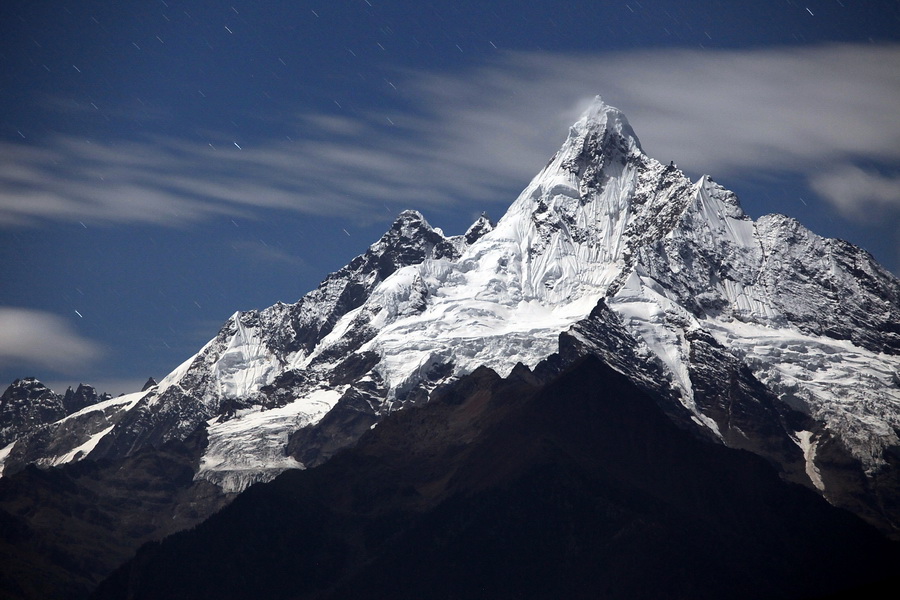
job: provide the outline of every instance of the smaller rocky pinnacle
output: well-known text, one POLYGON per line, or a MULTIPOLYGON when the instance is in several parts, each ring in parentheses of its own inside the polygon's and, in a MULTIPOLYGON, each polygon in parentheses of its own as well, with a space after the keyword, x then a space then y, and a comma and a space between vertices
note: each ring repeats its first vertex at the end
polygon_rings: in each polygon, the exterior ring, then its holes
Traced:
POLYGON ((142 392, 145 391, 149 390, 149 389, 158 385, 157 381, 152 377, 150 377, 144 385, 141 390, 142 392))
POLYGON ((491 231, 495 227, 495 223, 490 218, 486 212, 482 212, 481 216, 475 222, 464 234, 466 242, 471 245, 485 234, 491 231))

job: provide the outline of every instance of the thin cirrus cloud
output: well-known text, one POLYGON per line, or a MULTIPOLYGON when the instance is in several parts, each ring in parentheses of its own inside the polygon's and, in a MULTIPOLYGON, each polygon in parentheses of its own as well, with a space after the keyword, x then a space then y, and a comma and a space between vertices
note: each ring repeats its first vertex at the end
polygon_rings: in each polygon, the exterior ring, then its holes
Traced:
POLYGON ((57 315, 43 311, 14 307, 0 307, 0 366, 4 367, 28 364, 44 367, 71 374, 92 363, 103 355, 103 350, 98 344, 78 334, 67 320, 57 315))
POLYGON ((243 240, 232 244, 232 249, 246 260, 264 264, 280 263, 294 267, 304 267, 308 266, 307 262, 301 257, 288 253, 281 249, 270 246, 261 240, 255 241, 243 240))
POLYGON ((560 145, 567 129, 596 93, 625 111, 649 154, 694 173, 706 172, 717 176, 789 171, 807 177, 813 189, 848 217, 859 218, 873 206, 892 214, 900 211, 900 179, 888 172, 900 162, 900 45, 871 44, 743 50, 660 50, 607 54, 507 53, 497 60, 451 73, 402 72, 396 78, 410 108, 402 112, 308 113, 284 120, 290 138, 243 144, 202 145, 172 138, 87 142, 68 137, 52 139, 39 146, 0 144, 0 225, 48 219, 177 225, 218 214, 239 215, 270 208, 366 220, 381 204, 414 207, 506 204, 560 145), (882 174, 859 168, 861 164, 881 166, 882 174))
POLYGON ((812 175, 810 187, 820 195, 828 200, 844 215, 859 220, 875 220, 893 212, 900 211, 900 176, 887 176, 870 169, 865 169, 852 165, 845 165, 829 171, 812 175))

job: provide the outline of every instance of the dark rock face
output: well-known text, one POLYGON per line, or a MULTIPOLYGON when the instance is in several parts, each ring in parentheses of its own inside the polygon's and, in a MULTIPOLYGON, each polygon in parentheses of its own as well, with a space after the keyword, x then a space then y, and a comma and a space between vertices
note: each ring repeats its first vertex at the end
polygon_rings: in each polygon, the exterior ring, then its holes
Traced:
POLYGON ((95 388, 89 385, 79 384, 75 390, 68 388, 62 400, 66 415, 68 415, 100 402, 110 399, 112 395, 105 393, 99 396, 95 388))
MULTIPOLYGON (((629 126, 625 132, 619 133, 606 128, 599 132, 595 130, 588 131, 582 142, 581 151, 563 163, 563 167, 581 181, 582 189, 587 190, 600 191, 608 178, 605 167, 612 162, 617 162, 623 165, 628 161, 630 147, 629 138, 635 137, 629 126)), ((583 192, 581 196, 588 196, 583 192)))
MULTIPOLYGON (((824 497, 834 505, 855 513, 893 539, 900 538, 900 456, 889 447, 884 454, 885 464, 874 473, 866 474, 864 467, 840 439, 807 414, 789 405, 756 379, 745 364, 702 331, 692 331, 686 336, 690 349, 689 370, 695 401, 705 415, 714 420, 725 444, 730 447, 748 450, 768 460, 785 480, 812 487, 804 457, 793 436, 800 431, 810 431, 823 440, 815 458, 815 465, 825 487, 824 497)), ((657 401, 660 408, 675 424, 699 437, 714 440, 706 427, 698 427, 669 384, 662 365, 638 358, 635 353, 637 342, 623 326, 620 318, 602 300, 588 317, 560 336, 560 354, 542 365, 544 369, 555 363, 557 367, 571 364, 588 355, 596 355, 622 373, 657 401)))
POLYGON ((356 448, 339 454, 317 469, 286 472, 273 482, 252 487, 227 508, 196 529, 146 547, 98 588, 95 598, 550 598, 808 598, 891 575, 898 549, 851 514, 834 509, 809 489, 783 482, 767 462, 747 452, 708 443, 675 426, 642 391, 593 357, 546 382, 520 368, 506 381, 485 368, 436 393, 429 405, 395 413, 363 437, 356 448))
POLYGON ((705 414, 714 420, 726 443, 729 447, 749 450, 768 459, 779 467, 787 480, 806 485, 812 485, 805 471, 805 460, 800 449, 790 436, 793 432, 814 428, 813 420, 803 413, 793 410, 757 380, 746 366, 729 353, 710 336, 698 331, 689 333, 690 353, 690 372, 695 401, 705 414))
POLYGON ((114 435, 108 435, 102 438, 89 455, 95 460, 123 458, 142 448, 149 447, 160 447, 168 441, 185 439, 210 417, 197 402, 193 395, 178 389, 170 393, 166 403, 155 403, 155 396, 145 396, 115 424, 114 435))
POLYGON ((464 238, 467 244, 469 245, 473 244, 487 233, 494 229, 495 225, 486 212, 483 212, 479 218, 464 234, 464 238))
POLYGON ((4 446, 17 438, 21 433, 35 429, 42 425, 54 422, 67 414, 62 399, 34 377, 15 380, 0 397, 0 447, 4 446))
POLYGON ((840 439, 826 431, 816 453, 816 463, 825 486, 824 495, 832 504, 849 510, 876 526, 894 540, 900 539, 900 454, 897 447, 888 447, 884 453, 885 464, 875 472, 867 475, 859 461, 855 458, 840 439))
POLYGON ((372 428, 381 418, 373 408, 372 395, 370 391, 351 388, 322 420, 313 425, 302 428, 291 435, 285 452, 309 468, 324 463, 339 451, 353 445, 363 434, 372 428))

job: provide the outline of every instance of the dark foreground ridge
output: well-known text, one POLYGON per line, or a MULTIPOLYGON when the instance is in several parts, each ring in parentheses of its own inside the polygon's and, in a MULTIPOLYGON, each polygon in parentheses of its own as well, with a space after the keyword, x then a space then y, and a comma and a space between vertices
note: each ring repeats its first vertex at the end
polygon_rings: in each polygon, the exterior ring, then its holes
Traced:
POLYGON ((544 380, 520 366, 505 380, 484 367, 437 393, 429 404, 394 413, 353 447, 315 469, 286 472, 270 483, 254 485, 226 508, 196 528, 146 546, 97 589, 94 599, 361 598, 814 598, 889 576, 897 565, 897 548, 852 514, 833 508, 809 489, 782 481, 768 463, 753 454, 705 442, 676 427, 647 395, 597 359, 589 356, 562 374, 544 380))
POLYGON ((126 458, 113 461, 81 461, 46 470, 30 465, 22 471, 0 479, 0 597, 4 600, 80 600, 86 598, 99 582, 130 557, 144 543, 195 525, 231 500, 215 486, 203 480, 193 481, 193 474, 206 441, 205 430, 201 430, 183 442, 173 441, 158 449, 146 449, 126 458))

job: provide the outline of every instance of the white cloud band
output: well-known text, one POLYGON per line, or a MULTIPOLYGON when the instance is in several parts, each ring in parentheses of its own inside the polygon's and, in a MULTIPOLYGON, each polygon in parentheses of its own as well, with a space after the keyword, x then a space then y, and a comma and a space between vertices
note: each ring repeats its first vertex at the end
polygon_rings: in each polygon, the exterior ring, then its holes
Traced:
MULTIPOLYGON (((895 167, 900 158, 900 45, 834 45, 756 50, 662 50, 600 55, 511 53, 494 62, 455 73, 406 72, 397 77, 398 87, 412 108, 409 112, 309 114, 285 125, 291 137, 236 146, 228 142, 214 147, 169 138, 121 142, 50 138, 41 148, 9 143, 0 147, 0 224, 52 219, 179 224, 217 214, 235 214, 273 208, 367 220, 373 206, 426 207, 430 205, 507 203, 557 148, 587 99, 599 93, 626 112, 650 155, 688 170, 722 176, 767 170, 798 172, 812 178, 820 170, 839 174, 851 164, 874 161, 895 167)), ((854 215, 853 204, 834 182, 816 176, 817 190, 846 214, 854 215)), ((881 199, 882 209, 894 209, 897 203, 881 199)))

